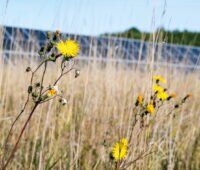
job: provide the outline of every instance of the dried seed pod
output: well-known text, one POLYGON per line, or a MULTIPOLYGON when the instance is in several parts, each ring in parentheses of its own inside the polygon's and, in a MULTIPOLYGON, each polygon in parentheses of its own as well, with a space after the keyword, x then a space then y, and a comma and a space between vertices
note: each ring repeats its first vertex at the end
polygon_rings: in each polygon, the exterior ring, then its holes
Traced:
POLYGON ((75 78, 77 78, 80 74, 80 70, 78 69, 76 69, 75 72, 75 78))

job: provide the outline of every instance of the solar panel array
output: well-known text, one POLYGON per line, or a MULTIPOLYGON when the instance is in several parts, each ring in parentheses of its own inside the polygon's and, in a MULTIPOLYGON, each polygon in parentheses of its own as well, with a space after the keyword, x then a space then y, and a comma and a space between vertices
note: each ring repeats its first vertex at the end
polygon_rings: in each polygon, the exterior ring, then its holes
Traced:
MULTIPOLYGON (((79 42, 81 47, 80 58, 85 59, 93 58, 97 58, 101 60, 107 61, 111 59, 115 61, 118 61, 130 63, 136 63, 139 61, 145 63, 153 59, 160 63, 170 63, 175 66, 181 66, 187 68, 200 68, 200 47, 185 46, 168 44, 164 43, 153 43, 130 39, 110 37, 97 37, 78 35, 68 34, 62 33, 62 38, 70 38, 75 39, 79 42)), ((5 58, 9 58, 9 55, 13 54, 16 55, 37 55, 37 50, 45 43, 47 31, 25 29, 23 28, 8 27, 4 27, 3 34, 4 32, 3 41, 3 53, 5 58)))

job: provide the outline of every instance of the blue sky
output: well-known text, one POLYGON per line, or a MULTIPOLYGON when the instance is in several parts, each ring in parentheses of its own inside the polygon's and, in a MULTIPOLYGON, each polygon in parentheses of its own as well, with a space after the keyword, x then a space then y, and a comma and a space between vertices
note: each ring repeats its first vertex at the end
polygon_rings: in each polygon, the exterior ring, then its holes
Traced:
POLYGON ((0 24, 16 26, 30 28, 48 30, 54 30, 58 29, 64 32, 89 35, 98 35, 107 32, 116 32, 123 31, 133 26, 145 31, 152 31, 161 26, 171 30, 177 29, 182 30, 186 29, 194 31, 200 31, 200 0, 128 0, 0 0, 0 24))

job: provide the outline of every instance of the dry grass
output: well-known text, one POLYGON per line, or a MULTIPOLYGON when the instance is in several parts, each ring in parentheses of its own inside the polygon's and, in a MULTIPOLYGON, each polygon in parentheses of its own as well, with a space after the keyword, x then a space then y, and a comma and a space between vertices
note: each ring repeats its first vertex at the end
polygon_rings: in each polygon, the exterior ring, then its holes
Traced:
MULTIPOLYGON (((108 64, 102 67, 97 63, 88 62, 86 65, 80 64, 81 72, 81 76, 74 80, 74 75, 72 72, 64 78, 59 86, 62 87, 65 94, 69 99, 69 103, 65 106, 61 106, 56 99, 47 104, 41 105, 36 111, 31 122, 26 130, 15 157, 8 169, 33 169, 37 170, 48 169, 55 163, 54 169, 62 170, 65 169, 110 169, 111 162, 109 155, 115 142, 122 137, 128 137, 130 133, 131 122, 134 115, 134 105, 138 95, 141 94, 146 97, 150 94, 151 88, 151 76, 159 74, 167 78, 169 87, 171 92, 175 92, 178 96, 176 100, 183 98, 188 93, 192 93, 192 98, 183 107, 174 112, 174 115, 167 116, 171 107, 175 103, 172 102, 159 111, 153 122, 149 116, 144 127, 142 129, 139 124, 135 125, 128 152, 127 161, 135 160, 139 157, 128 169, 189 169, 200 169, 200 115, 200 86, 199 88, 200 81, 199 72, 192 72, 186 73, 182 71, 168 68, 158 68, 155 70, 147 70, 135 69, 134 66, 126 67, 122 65, 108 64), (146 153, 153 152, 145 156, 144 152, 146 153)), ((0 60, 0 144, 3 145, 6 136, 10 125, 22 107, 25 99, 29 78, 29 74, 24 71, 28 63, 23 59, 14 65, 5 65, 0 60)), ((16 139, 22 124, 29 114, 26 111, 17 123, 8 146, 7 146, 9 152, 16 139)), ((45 80, 46 84, 50 83, 58 74, 53 65, 49 68, 47 77, 45 80)), ((34 61, 30 65, 35 66, 34 61)))

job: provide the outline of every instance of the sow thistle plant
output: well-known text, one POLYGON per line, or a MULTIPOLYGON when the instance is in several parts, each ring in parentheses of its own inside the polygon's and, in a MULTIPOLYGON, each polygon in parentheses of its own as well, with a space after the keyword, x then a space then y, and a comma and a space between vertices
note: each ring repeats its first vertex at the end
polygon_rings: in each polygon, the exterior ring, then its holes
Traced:
MULTIPOLYGON (((169 93, 168 89, 163 86, 168 82, 161 76, 153 76, 152 79, 153 83, 152 88, 152 92, 150 96, 149 96, 146 100, 142 94, 138 96, 133 109, 133 114, 131 126, 127 129, 129 129, 129 133, 127 133, 127 137, 119 139, 119 141, 114 144, 110 154, 111 154, 111 159, 113 164, 112 168, 115 170, 121 170, 126 169, 131 165, 137 162, 138 160, 143 158, 147 156, 156 151, 156 150, 152 149, 145 151, 135 157, 132 161, 129 157, 130 154, 132 149, 134 149, 132 144, 132 140, 134 128, 139 124, 140 130, 141 132, 148 128, 149 127, 148 123, 149 123, 147 117, 149 117, 152 121, 149 122, 152 124, 157 121, 155 118, 161 108, 165 109, 165 104, 170 104, 172 109, 169 113, 166 111, 167 112, 166 117, 170 115, 183 104, 191 97, 190 93, 183 97, 180 101, 176 102, 174 101, 170 102, 171 100, 176 98, 176 94, 174 93, 169 93)), ((141 140, 140 139, 138 135, 137 138, 138 139, 134 138, 133 140, 141 140)), ((139 133, 140 136, 143 133, 139 133)))
MULTIPOLYGON (((73 59, 79 54, 80 48, 78 43, 74 40, 67 39, 66 41, 62 40, 59 31, 57 31, 54 33, 47 32, 47 37, 48 41, 45 45, 41 47, 38 53, 42 60, 40 64, 35 68, 27 67, 26 72, 30 72, 30 80, 27 92, 27 98, 23 107, 21 111, 16 118, 12 124, 8 133, 7 137, 5 141, 4 154, 2 159, 1 164, 0 170, 5 170, 13 158, 16 151, 18 147, 20 141, 26 128, 38 106, 51 100, 55 98, 59 98, 59 102, 64 105, 68 102, 64 97, 62 90, 58 87, 58 83, 62 78, 63 76, 67 74, 73 70, 75 71, 75 79, 80 75, 80 70, 75 68, 75 62, 73 59), (5 158, 8 153, 6 146, 7 146, 14 126, 21 116, 25 111, 30 113, 28 117, 21 129, 19 135, 13 148, 7 159, 5 158), (60 61, 60 75, 50 84, 45 87, 44 81, 47 70, 47 67, 50 61, 55 63, 60 61), (43 69, 38 81, 36 81, 36 73, 42 69, 43 69), (32 102, 33 107, 29 112, 27 109, 27 105, 32 102)), ((37 78, 38 80, 38 75, 37 78)))

